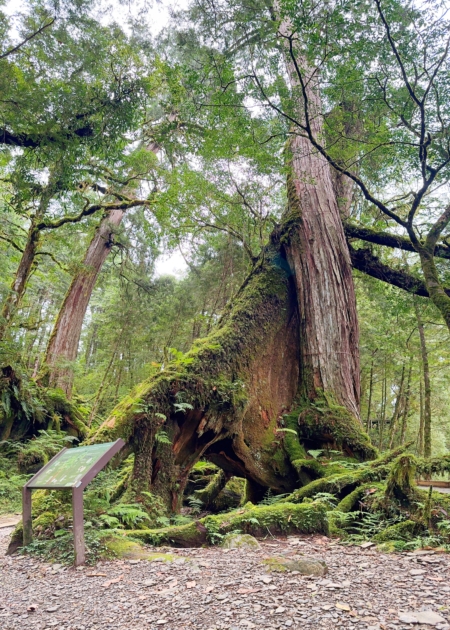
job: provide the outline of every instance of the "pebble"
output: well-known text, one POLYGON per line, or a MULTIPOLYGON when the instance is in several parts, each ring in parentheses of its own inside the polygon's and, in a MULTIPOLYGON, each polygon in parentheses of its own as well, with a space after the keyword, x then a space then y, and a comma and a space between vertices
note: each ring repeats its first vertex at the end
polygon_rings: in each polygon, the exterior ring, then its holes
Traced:
POLYGON ((344 547, 322 536, 300 536, 259 540, 260 549, 223 549, 216 547, 197 549, 172 549, 173 562, 103 561, 83 572, 70 567, 56 567, 25 556, 3 557, 11 530, 1 529, 0 537, 0 629, 5 630, 150 630, 161 627, 167 630, 281 630, 416 630, 423 629, 450 630, 449 598, 450 556, 430 552, 386 555, 378 552, 372 546, 344 547), (293 553, 312 557, 327 564, 329 571, 325 579, 292 572, 267 574, 263 560, 269 556, 289 556, 293 553))

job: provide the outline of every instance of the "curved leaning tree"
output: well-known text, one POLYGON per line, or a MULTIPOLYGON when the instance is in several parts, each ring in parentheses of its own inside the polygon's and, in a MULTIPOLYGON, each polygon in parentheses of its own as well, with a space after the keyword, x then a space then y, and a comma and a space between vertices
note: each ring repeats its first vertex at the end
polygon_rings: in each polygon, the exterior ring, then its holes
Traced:
MULTIPOLYGON (((247 478, 247 500, 260 500, 268 488, 277 493, 290 492, 319 476, 307 456, 307 450, 329 448, 361 460, 375 458, 376 452, 363 431, 359 418, 359 360, 357 316, 351 263, 329 164, 303 134, 293 134, 286 151, 288 163, 288 207, 251 273, 211 334, 197 342, 185 357, 166 366, 162 372, 142 383, 116 407, 95 435, 95 440, 125 439, 135 455, 132 488, 136 496, 149 492, 159 497, 170 511, 177 511, 191 467, 203 456, 213 462, 227 474, 247 478), (170 444, 162 444, 157 436, 161 429, 170 437, 170 444)), ((310 77, 307 88, 309 102, 314 110, 314 131, 321 137, 323 124, 319 88, 315 73, 299 54, 298 59, 310 77)), ((294 64, 288 60, 286 64, 293 100, 301 89, 294 64)), ((281 22, 280 33, 285 33, 290 27, 287 21, 281 22)), ((296 115, 301 119, 306 114, 299 105, 296 115)))

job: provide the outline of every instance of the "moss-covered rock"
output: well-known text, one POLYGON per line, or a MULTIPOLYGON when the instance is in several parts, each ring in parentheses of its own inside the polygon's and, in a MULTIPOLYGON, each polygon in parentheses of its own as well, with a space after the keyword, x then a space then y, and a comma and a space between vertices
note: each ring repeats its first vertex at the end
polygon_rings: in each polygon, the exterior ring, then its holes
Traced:
POLYGON ((236 477, 232 477, 226 484, 224 488, 220 492, 215 500, 214 499, 213 508, 214 512, 223 512, 235 509, 239 507, 243 503, 245 491, 245 479, 236 477))
POLYGON ((389 473, 386 486, 386 498, 396 500, 403 504, 408 504, 412 496, 416 491, 415 486, 415 479, 417 464, 416 458, 412 455, 408 455, 402 454, 394 460, 389 473))
POLYGON ((48 454, 41 448, 34 446, 30 442, 30 446, 20 451, 17 460, 18 469, 23 474, 34 474, 40 470, 49 460, 48 454))
POLYGON ((56 520, 58 516, 56 513, 47 511, 40 514, 37 518, 33 520, 32 526, 35 533, 40 533, 52 528, 54 528, 56 520))
POLYGON ((256 550, 260 549, 260 545, 256 538, 248 534, 236 534, 230 533, 223 538, 221 546, 226 549, 241 549, 256 550))
POLYGON ((262 561, 263 563, 269 571, 279 572, 296 571, 303 575, 310 575, 318 577, 321 577, 327 573, 328 569, 326 563, 315 558, 301 555, 294 555, 296 556, 287 557, 279 556, 266 558, 262 561))
POLYGON ((106 556, 124 559, 130 559, 137 560, 137 559, 150 561, 158 559, 165 561, 171 561, 176 558, 171 554, 156 553, 150 552, 146 549, 138 542, 131 540, 124 535, 108 535, 101 541, 106 550, 106 556))

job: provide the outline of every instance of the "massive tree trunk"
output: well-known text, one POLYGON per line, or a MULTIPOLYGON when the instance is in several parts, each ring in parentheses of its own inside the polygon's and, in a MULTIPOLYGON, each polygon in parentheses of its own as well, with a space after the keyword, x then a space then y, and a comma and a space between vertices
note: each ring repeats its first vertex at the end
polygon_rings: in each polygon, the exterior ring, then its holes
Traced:
POLYGON ((73 382, 73 369, 71 364, 77 357, 78 347, 85 315, 93 290, 102 267, 111 249, 113 241, 113 234, 122 221, 125 210, 112 210, 109 214, 103 217, 89 245, 82 264, 72 280, 54 326, 48 345, 46 355, 46 362, 49 369, 49 386, 61 388, 70 399, 73 382))

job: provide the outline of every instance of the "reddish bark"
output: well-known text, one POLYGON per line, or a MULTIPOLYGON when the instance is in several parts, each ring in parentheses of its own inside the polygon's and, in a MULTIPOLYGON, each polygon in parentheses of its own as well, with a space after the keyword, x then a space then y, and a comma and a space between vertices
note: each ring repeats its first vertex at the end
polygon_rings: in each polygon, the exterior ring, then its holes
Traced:
POLYGON ((114 232, 120 224, 124 215, 125 210, 113 210, 102 219, 88 248, 80 269, 74 277, 69 288, 55 324, 47 347, 46 362, 50 369, 49 384, 53 387, 60 387, 70 398, 73 382, 73 371, 70 363, 76 360, 84 317, 97 279, 103 265, 111 249, 114 232))
MULTIPOLYGON (((287 248, 287 259, 295 274, 300 321, 301 357, 301 386, 308 399, 313 399, 318 391, 329 394, 355 417, 359 419, 360 392, 359 333, 351 262, 337 198, 341 191, 333 187, 331 168, 328 162, 312 145, 300 128, 291 141, 291 172, 288 190, 290 219, 293 224, 287 248)), ((309 127, 315 139, 323 136, 322 107, 317 69, 309 68, 301 53, 292 49, 292 43, 286 43, 286 64, 293 94, 298 104, 296 111, 298 123, 309 127)), ((280 32, 284 38, 289 38, 292 32, 289 21, 280 24, 280 32)), ((347 180, 340 178, 339 184, 346 187, 347 208, 351 191, 347 180)))
POLYGON ((40 231, 36 228, 34 223, 32 223, 29 230, 25 247, 8 296, 2 310, 2 320, 0 326, 0 339, 2 339, 6 330, 10 323, 20 303, 26 288, 27 282, 33 270, 35 259, 40 237, 40 231))

